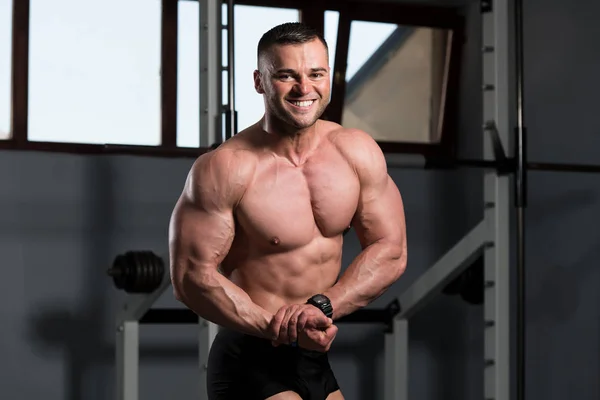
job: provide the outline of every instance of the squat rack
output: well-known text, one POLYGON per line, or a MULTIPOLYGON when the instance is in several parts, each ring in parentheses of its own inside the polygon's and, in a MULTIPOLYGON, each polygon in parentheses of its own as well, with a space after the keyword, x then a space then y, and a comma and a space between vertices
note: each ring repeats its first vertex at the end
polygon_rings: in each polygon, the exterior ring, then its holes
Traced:
MULTIPOLYGON (((385 336, 386 350, 393 353, 390 364, 385 366, 386 376, 385 400, 406 400, 410 399, 408 374, 409 356, 409 319, 479 257, 484 256, 484 320, 481 325, 484 332, 484 400, 509 400, 511 396, 510 283, 510 233, 511 229, 509 187, 510 172, 515 172, 517 219, 518 286, 517 291, 517 399, 524 400, 524 252, 525 160, 525 148, 522 105, 523 91, 521 0, 481 0, 482 72, 483 121, 482 132, 484 136, 482 162, 456 161, 455 166, 487 167, 484 173, 484 215, 482 220, 406 290, 399 297, 401 311, 394 319, 393 333, 385 336), (513 140, 510 134, 514 119, 513 74, 516 59, 518 123, 515 133, 516 138, 515 159, 509 160, 503 150, 513 148, 513 140), (511 36, 512 26, 516 27, 515 36, 511 36)), ((427 168, 427 163, 435 160, 424 160, 422 167, 427 168)), ((403 164, 395 162, 391 166, 403 164)))

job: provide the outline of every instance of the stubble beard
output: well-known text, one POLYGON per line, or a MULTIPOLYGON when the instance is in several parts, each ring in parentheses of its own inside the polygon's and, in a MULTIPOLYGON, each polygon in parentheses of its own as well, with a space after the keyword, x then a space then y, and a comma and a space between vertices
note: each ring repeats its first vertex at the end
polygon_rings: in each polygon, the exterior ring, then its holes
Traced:
POLYGON ((300 119, 296 117, 296 115, 285 106, 286 100, 281 99, 277 102, 269 100, 269 106, 274 116, 284 125, 297 129, 305 129, 313 126, 316 122, 323 114, 328 104, 321 98, 317 100, 318 102, 318 109, 307 119, 308 115, 304 115, 305 118, 300 119))

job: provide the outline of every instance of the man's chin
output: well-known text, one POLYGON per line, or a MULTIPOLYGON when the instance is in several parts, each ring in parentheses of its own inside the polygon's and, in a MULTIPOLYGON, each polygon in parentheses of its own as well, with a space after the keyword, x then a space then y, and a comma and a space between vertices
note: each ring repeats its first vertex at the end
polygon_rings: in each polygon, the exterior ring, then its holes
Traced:
POLYGON ((300 116, 292 114, 288 114, 288 121, 295 127, 299 129, 304 129, 310 127, 314 125, 318 119, 320 115, 319 113, 313 113, 310 115, 304 115, 300 116))
POLYGON ((308 128, 312 126, 316 123, 317 119, 318 118, 312 118, 309 120, 300 120, 294 119, 292 120, 292 124, 295 128, 300 129, 304 129, 308 128))

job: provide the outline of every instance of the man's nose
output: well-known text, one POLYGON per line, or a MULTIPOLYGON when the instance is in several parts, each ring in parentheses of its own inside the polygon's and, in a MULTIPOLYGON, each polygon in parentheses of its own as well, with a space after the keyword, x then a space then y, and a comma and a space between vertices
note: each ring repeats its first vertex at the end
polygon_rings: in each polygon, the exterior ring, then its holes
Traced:
POLYGON ((310 80, 305 77, 301 77, 295 86, 295 91, 300 95, 304 95, 310 93, 311 89, 310 80))

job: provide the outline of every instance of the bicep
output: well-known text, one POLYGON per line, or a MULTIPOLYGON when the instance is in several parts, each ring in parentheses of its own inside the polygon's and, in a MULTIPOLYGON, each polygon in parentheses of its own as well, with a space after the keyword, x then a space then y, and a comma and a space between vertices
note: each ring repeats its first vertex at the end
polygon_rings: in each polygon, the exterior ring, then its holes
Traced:
POLYGON ((239 174, 231 175, 230 171, 237 171, 229 153, 215 151, 208 156, 199 160, 193 168, 186 182, 185 189, 174 210, 171 219, 169 232, 170 240, 170 260, 173 278, 181 280, 187 274, 191 273, 195 275, 216 270, 227 254, 233 241, 235 229, 233 213, 234 206, 240 196, 240 179, 239 174))
POLYGON ((195 271, 200 273, 209 269, 216 269, 227 254, 233 241, 235 229, 231 210, 211 210, 183 199, 178 204, 173 213, 170 226, 170 244, 171 262, 174 278, 182 278, 184 274, 195 271))
POLYGON ((358 207, 353 223, 354 230, 355 229, 363 247, 379 241, 385 241, 403 247, 405 239, 405 220, 403 202, 399 191, 396 185, 386 172, 383 176, 371 176, 369 181, 361 184, 361 189, 358 207))
POLYGON ((373 243, 382 241, 402 247, 405 245, 405 226, 404 207, 399 189, 388 173, 386 160, 383 153, 377 143, 366 134, 355 136, 361 141, 353 146, 355 170, 359 179, 360 187, 359 201, 353 224, 363 247, 367 246, 373 243))

